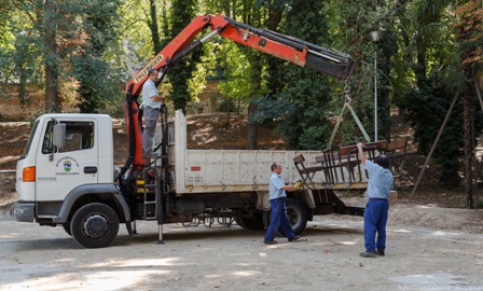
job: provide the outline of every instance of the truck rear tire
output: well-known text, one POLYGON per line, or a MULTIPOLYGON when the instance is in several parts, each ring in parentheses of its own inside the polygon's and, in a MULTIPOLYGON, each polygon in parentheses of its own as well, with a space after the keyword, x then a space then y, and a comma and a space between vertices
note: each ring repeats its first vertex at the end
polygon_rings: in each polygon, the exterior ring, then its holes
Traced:
POLYGON ((86 248, 100 248, 108 246, 115 238, 119 230, 119 219, 115 211, 110 207, 102 203, 90 203, 77 210, 73 216, 71 223, 71 232, 73 237, 77 243, 86 248))
MULTIPOLYGON (((305 229, 307 224, 308 218, 307 211, 303 203, 299 200, 292 198, 286 198, 287 214, 293 231, 296 235, 300 235, 305 229)), ((269 223, 270 223, 271 211, 265 211, 263 216, 265 226, 268 227, 269 223)), ((284 234, 279 231, 279 235, 285 236, 284 234)))
POLYGON ((251 230, 260 230, 264 229, 263 214, 264 213, 256 211, 252 216, 246 217, 239 215, 235 217, 235 220, 238 225, 244 229, 251 230))

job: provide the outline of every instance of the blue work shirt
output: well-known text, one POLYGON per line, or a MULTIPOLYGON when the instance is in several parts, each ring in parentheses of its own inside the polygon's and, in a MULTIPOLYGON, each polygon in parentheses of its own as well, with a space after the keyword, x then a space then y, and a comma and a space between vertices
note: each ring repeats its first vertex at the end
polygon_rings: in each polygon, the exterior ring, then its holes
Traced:
POLYGON ((151 79, 148 79, 143 86, 142 91, 142 101, 141 108, 150 107, 153 109, 158 109, 160 108, 162 103, 158 101, 153 100, 152 97, 158 95, 159 95, 158 91, 154 83, 151 79))
POLYGON ((369 174, 369 178, 367 190, 367 196, 370 198, 378 198, 389 199, 390 193, 391 188, 392 190, 393 184, 393 176, 390 170, 383 167, 367 159, 364 165, 369 174))
POLYGON ((269 190, 269 200, 277 199, 279 198, 286 197, 286 193, 284 189, 282 188, 286 185, 285 184, 281 176, 273 172, 271 178, 270 177, 269 190))

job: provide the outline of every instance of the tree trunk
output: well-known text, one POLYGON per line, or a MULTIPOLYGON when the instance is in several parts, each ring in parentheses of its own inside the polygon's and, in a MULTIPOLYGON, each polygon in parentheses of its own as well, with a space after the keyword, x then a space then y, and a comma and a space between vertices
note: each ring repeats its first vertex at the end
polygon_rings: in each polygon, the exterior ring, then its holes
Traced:
POLYGON ((151 32, 152 40, 153 44, 154 54, 152 55, 157 55, 162 49, 163 48, 160 39, 158 23, 156 9, 157 11, 156 4, 156 0, 150 0, 150 19, 148 20, 148 24, 150 28, 151 32))
POLYGON ((255 150, 258 149, 258 125, 255 123, 250 122, 250 117, 256 110, 256 105, 254 105, 251 101, 248 107, 248 116, 247 137, 247 149, 251 150, 255 150))
MULTIPOLYGON (((250 85, 250 100, 256 98, 260 91, 261 78, 262 72, 262 65, 258 53, 252 52, 248 52, 248 58, 251 66, 250 85)), ((255 122, 250 122, 252 114, 257 110, 256 105, 250 101, 248 108, 248 118, 247 149, 252 150, 258 149, 258 124, 255 122)))
MULTIPOLYGON (((464 148, 464 160, 465 182, 465 189, 467 205, 467 208, 472 209, 474 208, 473 194, 473 178, 472 167, 473 145, 474 134, 473 133, 473 103, 472 86, 468 83, 463 92, 464 103, 463 114, 464 148)), ((460 43, 467 42, 472 38, 473 29, 469 29, 471 21, 468 14, 464 13, 461 17, 457 32, 457 39, 460 43)), ((465 47, 461 54, 463 73, 468 80, 472 80, 473 76, 472 71, 471 57, 475 48, 471 46, 465 46, 465 47)))
MULTIPOLYGON (((190 80, 196 67, 196 63, 200 62, 202 51, 199 47, 190 54, 189 62, 187 57, 170 64, 170 76, 173 76, 170 80, 172 87, 170 93, 170 97, 173 102, 175 110, 180 108, 186 115, 186 106, 191 100, 191 96, 189 91, 188 80, 190 80)), ((181 1, 172 1, 172 5, 170 9, 171 13, 171 21, 170 38, 174 39, 186 26, 190 24, 195 15, 195 9, 197 1, 191 0, 185 0, 181 1)))
POLYGON ((464 95, 464 120, 463 124, 464 136, 464 157, 465 179, 465 190, 467 198, 467 208, 472 209, 474 208, 473 199, 473 179, 472 166, 473 144, 473 126, 472 122, 473 118, 473 100, 470 87, 469 86, 464 95))
POLYGON ((45 112, 57 112, 60 110, 60 106, 58 96, 58 84, 57 61, 56 27, 56 5, 55 0, 45 0, 44 23, 44 45, 46 49, 45 60, 45 101, 45 112))

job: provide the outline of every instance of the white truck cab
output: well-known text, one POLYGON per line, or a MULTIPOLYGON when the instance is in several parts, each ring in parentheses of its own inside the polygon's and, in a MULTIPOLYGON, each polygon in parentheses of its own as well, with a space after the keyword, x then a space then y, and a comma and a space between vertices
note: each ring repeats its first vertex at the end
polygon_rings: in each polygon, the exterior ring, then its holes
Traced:
MULTIPOLYGON (((84 201, 89 199, 100 202, 107 199, 106 195, 127 211, 127 206, 121 198, 118 189, 113 183, 113 153, 112 120, 108 115, 100 114, 47 114, 39 117, 35 122, 24 154, 17 163, 16 184, 18 199, 12 209, 12 213, 17 221, 30 222, 36 221, 42 225, 53 225, 62 224, 70 235, 73 231, 70 227, 70 222, 74 216, 71 211, 81 196, 84 201)), ((86 219, 88 227, 99 236, 107 221, 102 214, 86 219)))
POLYGON ((35 121, 25 152, 17 164, 17 173, 16 190, 21 201, 57 201, 65 199, 65 195, 80 185, 104 183, 112 183, 113 177, 112 169, 113 165, 112 122, 108 115, 94 114, 48 114, 40 117, 35 121), (65 125, 65 146, 59 149, 54 144, 54 126, 57 124, 65 125), (102 144, 98 141, 102 139, 102 144))

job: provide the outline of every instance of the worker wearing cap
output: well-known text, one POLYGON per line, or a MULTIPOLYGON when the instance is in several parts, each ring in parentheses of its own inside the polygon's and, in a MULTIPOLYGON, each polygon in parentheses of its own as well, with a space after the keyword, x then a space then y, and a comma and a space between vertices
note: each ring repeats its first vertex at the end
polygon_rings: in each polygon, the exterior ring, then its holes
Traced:
POLYGON ((366 257, 373 258, 377 256, 385 256, 386 242, 386 227, 388 215, 390 191, 393 186, 393 176, 389 168, 389 158, 383 155, 375 157, 374 162, 367 160, 363 151, 363 147, 362 143, 357 143, 359 159, 367 171, 369 175, 367 190, 367 195, 369 199, 364 212, 364 231, 365 247, 366 251, 360 253, 360 257, 366 257), (377 242, 376 239, 376 232, 377 234, 377 242))
POLYGON ((159 94, 157 89, 155 83, 159 78, 159 71, 155 69, 150 69, 148 73, 148 80, 144 84, 142 90, 142 103, 140 107, 143 111, 144 121, 144 127, 142 139, 143 155, 146 157, 152 153, 153 140, 155 132, 157 117, 158 119, 160 107, 164 102, 165 98, 159 94))

